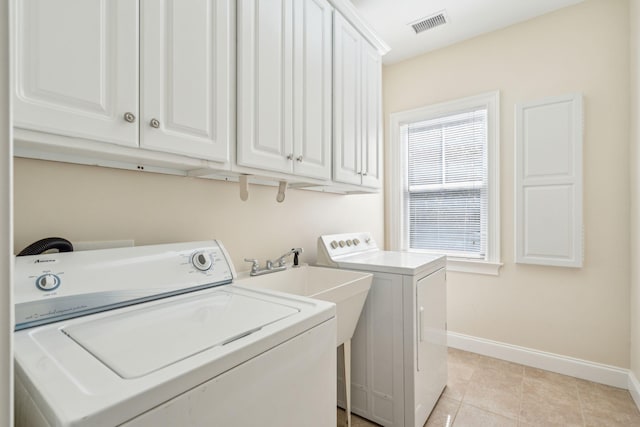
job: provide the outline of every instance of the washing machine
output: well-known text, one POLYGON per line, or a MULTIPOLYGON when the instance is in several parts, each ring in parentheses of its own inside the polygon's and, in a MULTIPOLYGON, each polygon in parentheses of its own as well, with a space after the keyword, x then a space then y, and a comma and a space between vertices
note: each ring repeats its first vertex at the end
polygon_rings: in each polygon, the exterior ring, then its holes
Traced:
MULTIPOLYGON (((368 272, 374 275, 372 285, 352 340, 351 357, 351 390, 352 412, 384 426, 423 426, 445 387, 447 380, 446 293, 446 256, 381 250, 369 232, 323 235, 318 240, 318 265, 368 272)), ((338 395, 339 402, 344 396, 338 395)), ((339 384, 343 377, 339 375, 339 384)))
POLYGON ((14 335, 16 424, 20 426, 275 426, 335 426, 336 325, 334 304, 300 297, 277 295, 264 291, 242 289, 232 284, 236 272, 221 242, 206 241, 18 257, 15 261, 15 331, 14 335))

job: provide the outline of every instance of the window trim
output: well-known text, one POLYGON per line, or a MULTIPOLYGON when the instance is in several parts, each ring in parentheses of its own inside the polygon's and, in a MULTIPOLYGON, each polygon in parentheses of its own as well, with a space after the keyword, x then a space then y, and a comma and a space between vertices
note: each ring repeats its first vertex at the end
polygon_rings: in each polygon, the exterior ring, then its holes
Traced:
POLYGON ((389 169, 388 228, 390 250, 408 250, 408 238, 403 235, 404 208, 403 195, 406 184, 405 172, 407 167, 407 147, 402 145, 401 127, 406 124, 475 107, 486 106, 487 112, 488 207, 487 230, 487 254, 484 260, 449 257, 446 270, 481 274, 498 275, 501 265, 500 256, 500 158, 499 91, 493 91, 456 100, 448 101, 419 108, 390 114, 389 139, 390 143, 387 151, 389 169))

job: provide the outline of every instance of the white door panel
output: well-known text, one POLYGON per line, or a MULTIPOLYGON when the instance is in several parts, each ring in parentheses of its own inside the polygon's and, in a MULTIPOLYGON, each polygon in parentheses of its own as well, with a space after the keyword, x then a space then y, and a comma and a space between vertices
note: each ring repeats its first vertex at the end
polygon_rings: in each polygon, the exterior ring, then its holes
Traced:
POLYGON ((294 80, 295 84, 294 93, 294 172, 299 175, 322 179, 331 179, 331 161, 332 61, 332 8, 326 0, 302 0, 294 2, 294 42, 294 80))
POLYGON ((292 99, 293 81, 292 77, 293 9, 292 0, 240 0, 238 4, 238 154, 237 161, 239 165, 283 172, 292 172, 292 163, 293 150, 292 141, 292 99))
POLYGON ((15 126, 23 128, 98 140, 135 147, 138 140, 138 119, 131 123, 124 120, 125 112, 138 116, 138 2, 125 0, 15 0, 14 54, 16 95, 14 105, 15 126))
POLYGON ((376 49, 364 40, 362 46, 362 143, 362 185, 372 187, 379 187, 381 175, 381 148, 382 144, 381 125, 381 58, 376 49))
POLYGON ((361 42, 361 35, 340 15, 335 13, 334 24, 334 155, 334 177, 336 181, 354 184, 361 184, 361 136, 362 128, 360 123, 361 105, 361 42))
POLYGON ((583 129, 582 94, 570 94, 516 105, 516 252, 516 262, 521 263, 579 268, 583 266, 583 179, 582 175, 583 129))
POLYGON ((230 22, 229 0, 184 1, 172 0, 142 0, 143 29, 142 46, 142 78, 143 84, 141 114, 141 147, 206 159, 224 162, 228 161, 230 93, 229 56, 230 22))

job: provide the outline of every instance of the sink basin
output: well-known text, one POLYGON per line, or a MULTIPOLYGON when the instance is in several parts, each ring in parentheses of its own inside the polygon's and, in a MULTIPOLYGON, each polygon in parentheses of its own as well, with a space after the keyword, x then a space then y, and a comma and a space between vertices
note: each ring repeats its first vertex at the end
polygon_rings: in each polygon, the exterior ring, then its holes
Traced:
POLYGON ((248 273, 241 274, 233 284, 250 288, 267 289, 336 303, 337 335, 337 345, 339 346, 352 337, 372 281, 372 274, 331 268, 326 268, 305 265, 259 276, 249 276, 248 273))

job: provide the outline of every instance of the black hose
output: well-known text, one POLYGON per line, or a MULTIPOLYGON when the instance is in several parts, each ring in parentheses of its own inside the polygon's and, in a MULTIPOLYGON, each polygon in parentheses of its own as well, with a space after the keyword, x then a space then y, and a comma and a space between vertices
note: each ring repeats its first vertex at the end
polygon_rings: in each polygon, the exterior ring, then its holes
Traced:
POLYGON ((17 256, 38 255, 52 249, 56 249, 60 252, 73 252, 73 246, 71 242, 63 238, 57 237, 49 237, 37 241, 31 244, 22 250, 17 256))

